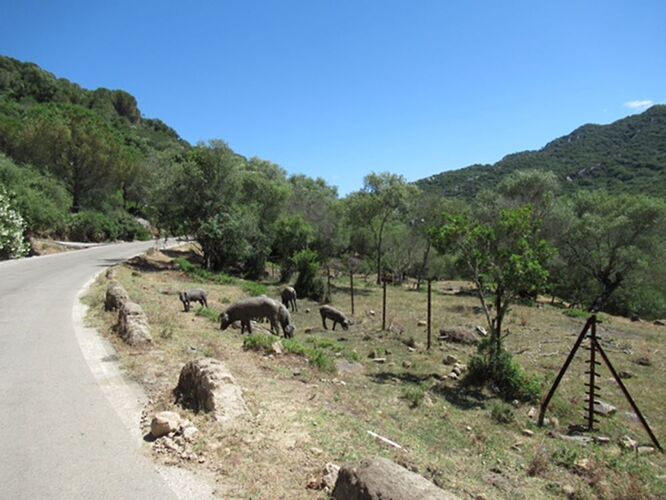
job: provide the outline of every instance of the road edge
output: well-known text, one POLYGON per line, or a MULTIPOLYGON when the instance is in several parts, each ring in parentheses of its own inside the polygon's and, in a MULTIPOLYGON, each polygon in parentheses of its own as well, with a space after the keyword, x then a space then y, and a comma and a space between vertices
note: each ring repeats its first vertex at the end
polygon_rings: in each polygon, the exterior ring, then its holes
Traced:
MULTIPOLYGON (((77 342, 86 363, 104 395, 130 435, 138 449, 144 450, 141 428, 141 413, 148 399, 141 386, 130 379, 124 374, 116 352, 111 343, 102 337, 96 328, 85 326, 85 320, 89 307, 80 300, 88 293, 92 285, 107 268, 104 268, 88 280, 77 292, 72 309, 72 322, 77 342)), ((213 486, 204 478, 186 469, 160 465, 144 455, 169 487, 179 499, 215 499, 213 486)))

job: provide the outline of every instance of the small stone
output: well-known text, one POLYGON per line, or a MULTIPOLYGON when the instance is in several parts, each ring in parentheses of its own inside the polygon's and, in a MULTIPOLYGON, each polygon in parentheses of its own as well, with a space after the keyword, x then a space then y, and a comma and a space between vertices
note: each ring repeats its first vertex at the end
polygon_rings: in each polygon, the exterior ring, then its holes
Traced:
POLYGON ((603 416, 609 416, 614 414, 618 410, 614 406, 600 400, 597 400, 594 405, 594 410, 603 416))
POLYGON ((311 312, 310 308, 306 308, 305 311, 305 313, 309 313, 311 312))
POLYGON ((194 438, 198 433, 199 432, 197 428, 193 426, 188 426, 183 429, 182 434, 183 438, 187 441, 192 441, 194 438))
POLYGON ((386 358, 375 358, 372 360, 376 363, 382 364, 386 362, 386 358))
POLYGON ((469 432, 471 432, 472 431, 472 427, 468 426, 466 426, 465 429, 469 432))
POLYGON ((523 435, 530 437, 531 437, 535 434, 534 433, 532 430, 528 429, 524 429, 521 431, 523 435))
POLYGON ((323 452, 323 450, 319 448, 315 447, 310 448, 310 450, 313 454, 317 455, 321 455, 323 452))
POLYGON ((369 313, 371 316, 375 316, 375 314, 376 314, 374 310, 370 310, 369 313))
POLYGON ((475 331, 480 335, 484 337, 485 337, 488 335, 487 330, 483 327, 479 325, 478 324, 475 328, 475 331))
POLYGON ((162 443, 165 448, 173 451, 177 451, 178 448, 174 441, 170 438, 169 437, 165 437, 164 439, 163 437, 162 443))
POLYGON ((621 370, 618 374, 621 379, 628 379, 633 377, 633 375, 632 373, 627 371, 621 370))
POLYGON ((420 320, 417 322, 417 326, 419 327, 423 327, 427 326, 427 322, 424 320, 420 320))
POLYGON ((447 354, 444 359, 443 362, 445 365, 454 365, 454 364, 459 362, 459 361, 455 356, 448 354, 447 354))
POLYGON ((580 475, 584 475, 590 472, 592 466, 591 461, 587 458, 582 458, 575 461, 574 466, 574 471, 580 475))
POLYGON ((520 406, 520 402, 516 399, 514 399, 511 403, 514 408, 519 408, 520 406))
POLYGON ((305 328, 304 331, 305 334, 309 334, 313 332, 313 328, 305 328))
POLYGON ((635 363, 640 365, 643 366, 651 366, 652 363, 650 358, 646 356, 642 356, 635 360, 635 363))
POLYGON ((179 429, 182 420, 178 413, 171 411, 164 411, 156 414, 151 421, 151 435, 156 438, 159 438, 179 429))
POLYGON ((606 444, 610 443, 610 438, 605 436, 596 436, 594 439, 595 442, 599 444, 606 444))
POLYGON ((378 355, 377 351, 373 349, 373 350, 370 351, 368 355, 368 358, 373 359, 378 357, 378 355))
POLYGON ((666 326, 666 319, 658 319, 654 321, 653 324, 659 326, 666 326))
POLYGON ((462 370, 458 366, 454 366, 452 370, 454 372, 452 373, 456 373, 459 377, 462 373, 462 370))
POLYGON ((537 412, 536 408, 532 407, 531 407, 528 412, 527 414, 528 418, 532 419, 536 418, 537 414, 537 412))
POLYGON ((451 372, 448 376, 448 378, 455 380, 459 380, 459 375, 457 373, 453 372, 451 372))
POLYGON ((569 498, 574 498, 576 494, 576 491, 574 487, 570 485, 563 485, 562 490, 563 494, 569 498))
POLYGON ((295 369, 292 371, 292 375, 295 376, 300 376, 301 374, 301 370, 299 369, 295 369))
POLYGON ((405 368, 410 368, 412 367, 412 363, 409 361, 405 360, 404 362, 403 360, 402 366, 405 368))
POLYGON ((281 342, 277 341, 273 343, 271 347, 272 351, 276 354, 283 354, 283 348, 281 342))
POLYGON ((416 349, 413 347, 408 347, 408 351, 411 352, 416 352, 416 349))
POLYGON ((638 446, 636 450, 639 455, 643 455, 652 454, 656 452, 655 448, 651 446, 638 446))
POLYGON ((637 447, 637 442, 630 437, 625 435, 621 440, 620 442, 620 446, 625 449, 636 449, 637 447))

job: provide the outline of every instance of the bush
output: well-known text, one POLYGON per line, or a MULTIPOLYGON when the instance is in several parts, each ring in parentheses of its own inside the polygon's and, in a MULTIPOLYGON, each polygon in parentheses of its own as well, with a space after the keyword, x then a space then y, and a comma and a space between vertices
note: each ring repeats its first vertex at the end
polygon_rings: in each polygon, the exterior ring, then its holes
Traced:
POLYGON ((26 225, 20 213, 13 208, 9 197, 0 187, 0 260, 20 257, 26 255, 29 249, 24 237, 26 225))
POLYGON ((497 422, 501 424, 507 424, 511 423, 515 421, 515 414, 514 410, 510 405, 503 403, 496 403, 492 405, 491 411, 491 415, 493 419, 497 422))
POLYGON ((68 233, 70 239, 75 241, 90 242, 100 242, 117 240, 119 239, 132 241, 136 239, 145 240, 150 239, 150 233, 130 215, 124 212, 116 212, 108 214, 92 211, 85 211, 72 215, 69 222, 68 233))
POLYGON ((480 343, 478 352, 470 361, 468 371, 463 380, 463 384, 475 386, 488 385, 504 399, 509 401, 516 399, 522 401, 535 402, 540 399, 541 391, 541 385, 537 379, 525 373, 523 369, 513 360, 511 354, 502 349, 497 356, 493 351, 490 339, 486 338, 480 343))
POLYGON ((261 334, 251 334, 244 339, 243 344, 243 349, 248 350, 260 351, 269 353, 272 352, 272 346, 276 339, 275 337, 267 335, 261 334))
POLYGON ((402 392, 402 398, 408 401, 411 408, 415 408, 419 406, 422 402, 425 396, 425 391, 421 387, 415 386, 417 387, 409 387, 405 388, 402 392))
POLYGON ((297 292, 299 297, 306 297, 321 302, 328 302, 328 297, 326 287, 323 280, 318 275, 320 267, 317 253, 311 250, 307 249, 301 251, 294 255, 293 259, 296 269, 299 274, 296 282, 294 286, 297 292))

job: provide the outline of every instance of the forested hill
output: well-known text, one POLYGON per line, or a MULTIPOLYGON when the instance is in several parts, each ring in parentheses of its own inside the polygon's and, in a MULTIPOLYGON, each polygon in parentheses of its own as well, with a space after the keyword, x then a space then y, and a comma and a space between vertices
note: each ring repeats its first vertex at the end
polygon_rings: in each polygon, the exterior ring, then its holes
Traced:
POLYGON ((66 79, 57 77, 34 64, 0 56, 0 189, 10 193, 27 223, 29 234, 90 239, 133 238, 137 233, 136 223, 130 215, 149 217, 148 208, 153 205, 155 188, 166 179, 192 147, 160 119, 150 119, 143 116, 134 97, 126 91, 104 89, 88 90, 66 79), (85 231, 83 235, 75 229, 84 222, 96 227, 107 226, 106 230, 85 231), (75 219, 69 215, 83 214, 75 219))
POLYGON ((482 189, 495 187, 500 179, 512 172, 524 169, 534 169, 553 172, 561 182, 565 193, 581 189, 605 189, 612 193, 637 193, 663 196, 666 192, 666 105, 655 105, 641 114, 630 116, 608 125, 584 125, 565 136, 554 140, 538 151, 527 151, 509 155, 493 165, 473 165, 459 170, 443 172, 415 182, 424 190, 471 199, 482 189))

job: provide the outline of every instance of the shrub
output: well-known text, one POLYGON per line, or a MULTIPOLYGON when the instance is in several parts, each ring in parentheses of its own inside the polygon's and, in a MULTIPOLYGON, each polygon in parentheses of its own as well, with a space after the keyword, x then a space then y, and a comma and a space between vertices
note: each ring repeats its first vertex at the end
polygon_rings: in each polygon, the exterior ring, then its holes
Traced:
POLYGON ((541 392, 541 385, 536 378, 528 375, 513 359, 510 353, 504 350, 495 355, 492 351, 492 345, 489 339, 484 339, 479 345, 478 353, 470 361, 468 371, 463 380, 464 385, 480 386, 487 384, 505 400, 516 400, 533 402, 539 400, 541 392))
POLYGON ((503 403, 496 403, 492 405, 491 411, 491 415, 493 419, 497 422, 501 424, 507 424, 511 423, 515 421, 515 414, 514 410, 510 405, 503 403))
POLYGON ((258 296, 267 294, 267 287, 262 284, 249 281, 244 281, 241 285, 241 289, 251 296, 258 296))
POLYGON ((317 253, 311 250, 307 249, 301 251, 294 255, 293 259, 295 267, 299 274, 294 287, 297 292, 299 297, 307 297, 313 300, 324 302, 328 301, 327 291, 323 280, 318 275, 320 267, 317 253))
POLYGON ((272 352, 272 346, 276 339, 272 336, 261 334, 251 334, 244 339, 243 344, 243 349, 247 350, 262 351, 267 353, 272 352))
POLYGON ((415 408, 419 406, 422 402, 425 396, 425 391, 421 387, 415 386, 417 387, 409 387, 405 388, 402 392, 402 398, 408 401, 411 408, 415 408))
POLYGON ((20 213, 13 208, 9 197, 0 187, 0 260, 20 257, 26 255, 29 249, 24 237, 25 228, 26 228, 25 222, 20 213))
POLYGON ((100 212, 88 211, 84 211, 71 216, 68 229, 68 235, 71 240, 85 242, 101 242, 116 239, 119 231, 112 220, 106 215, 100 212))

